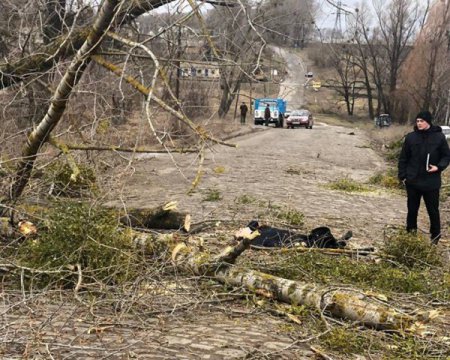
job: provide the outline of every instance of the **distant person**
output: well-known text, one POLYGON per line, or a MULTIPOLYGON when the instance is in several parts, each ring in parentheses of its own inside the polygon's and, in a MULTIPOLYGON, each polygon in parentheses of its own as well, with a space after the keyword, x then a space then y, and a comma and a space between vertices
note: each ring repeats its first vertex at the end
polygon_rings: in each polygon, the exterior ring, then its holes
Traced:
POLYGON ((267 104, 264 112, 265 126, 268 126, 270 118, 271 118, 271 113, 270 109, 269 104, 267 104))
POLYGON ((248 108, 244 101, 240 106, 240 118, 241 124, 245 124, 246 120, 246 115, 248 111, 248 108))
POLYGON ((441 228, 439 208, 439 195, 441 184, 441 172, 445 170, 449 164, 450 160, 450 152, 448 144, 440 126, 432 126, 433 115, 428 111, 423 111, 416 115, 414 131, 406 135, 399 159, 398 166, 398 179, 406 186, 407 196, 407 211, 406 230, 409 232, 417 232, 417 218, 421 199, 423 196, 430 222, 430 228, 431 242, 436 245, 441 237, 441 228))

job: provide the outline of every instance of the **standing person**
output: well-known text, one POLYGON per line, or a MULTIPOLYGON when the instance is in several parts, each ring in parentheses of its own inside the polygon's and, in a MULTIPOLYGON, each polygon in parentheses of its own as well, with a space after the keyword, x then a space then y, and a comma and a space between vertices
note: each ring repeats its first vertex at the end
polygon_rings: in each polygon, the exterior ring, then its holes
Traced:
POLYGON ((441 236, 441 229, 439 207, 439 195, 441 184, 441 172, 445 170, 449 164, 450 160, 450 152, 448 144, 440 126, 432 126, 433 115, 428 111, 422 111, 416 117, 414 131, 406 135, 399 159, 398 166, 398 178, 406 186, 407 196, 407 212, 406 230, 409 232, 417 232, 417 217, 421 199, 423 196, 430 222, 430 230, 431 240, 433 244, 437 244, 441 236))
POLYGON ((265 113, 264 111, 265 126, 268 126, 270 118, 271 118, 271 113, 270 109, 269 104, 266 104, 265 113))
POLYGON ((246 115, 248 111, 248 108, 244 101, 241 105, 240 107, 240 111, 241 117, 240 122, 241 120, 241 124, 245 124, 246 119, 246 115))

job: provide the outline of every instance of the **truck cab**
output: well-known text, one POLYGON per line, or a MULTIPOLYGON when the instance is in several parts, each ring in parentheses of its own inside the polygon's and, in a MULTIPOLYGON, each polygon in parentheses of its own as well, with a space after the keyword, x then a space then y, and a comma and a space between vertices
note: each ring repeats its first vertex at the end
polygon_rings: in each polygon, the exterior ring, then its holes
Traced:
POLYGON ((286 111, 286 106, 287 104, 285 100, 280 98, 262 98, 254 100, 254 121, 255 125, 264 125, 273 124, 277 127, 283 127, 284 118, 284 114, 286 111), (266 123, 264 116, 267 105, 269 105, 270 111, 270 117, 268 122, 266 123))

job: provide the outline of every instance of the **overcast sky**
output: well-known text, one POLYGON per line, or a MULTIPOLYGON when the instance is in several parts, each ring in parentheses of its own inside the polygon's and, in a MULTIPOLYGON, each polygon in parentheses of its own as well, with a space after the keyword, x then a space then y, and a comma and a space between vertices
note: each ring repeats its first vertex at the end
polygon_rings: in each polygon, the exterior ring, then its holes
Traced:
MULTIPOLYGON (((317 16, 317 26, 320 28, 333 28, 335 23, 337 14, 337 9, 331 5, 325 0, 319 0, 318 2, 319 6, 319 10, 317 16)), ((357 8, 360 1, 358 0, 341 0, 342 4, 342 8, 346 9, 351 12, 354 13, 355 8, 357 8)), ((346 18, 345 14, 341 12, 341 20, 342 28, 345 29, 345 22, 346 18)), ((337 4, 339 0, 332 0, 337 4)))
MULTIPOLYGON (((331 5, 325 0, 318 0, 319 10, 317 19, 317 26, 320 28, 332 28, 335 24, 337 9, 331 5)), ((190 9, 189 3, 186 1, 182 2, 176 1, 168 5, 159 8, 155 11, 158 13, 166 12, 169 6, 173 12, 178 5, 184 11, 189 11, 190 9)), ((342 7, 354 13, 354 9, 357 7, 361 0, 341 0, 342 4, 342 7)), ((342 12, 341 19, 342 27, 345 28, 345 16, 342 12)), ((212 8, 213 7, 207 4, 201 7, 204 9, 212 8)), ((330 0, 337 4, 339 0, 330 0)))

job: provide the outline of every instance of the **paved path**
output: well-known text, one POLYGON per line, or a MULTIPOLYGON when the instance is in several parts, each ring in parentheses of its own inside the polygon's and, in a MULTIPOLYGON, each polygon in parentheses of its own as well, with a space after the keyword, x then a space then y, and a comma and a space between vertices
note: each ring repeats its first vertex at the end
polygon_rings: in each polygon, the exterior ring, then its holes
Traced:
POLYGON ((406 208, 404 196, 381 190, 363 193, 347 193, 331 190, 326 187, 331 181, 348 178, 364 182, 377 172, 386 168, 383 160, 370 149, 368 140, 360 130, 318 124, 312 130, 300 129, 281 129, 271 128, 234 139, 238 149, 221 146, 215 147, 207 153, 202 167, 203 177, 195 192, 188 195, 188 190, 197 168, 195 155, 173 156, 177 164, 177 168, 168 155, 144 158, 135 163, 133 176, 127 178, 126 191, 121 194, 120 200, 111 201, 110 205, 119 206, 124 204, 129 207, 152 207, 167 201, 179 201, 179 209, 191 212, 194 223, 208 219, 235 220, 245 223, 254 218, 266 220, 269 215, 268 204, 286 206, 306 214, 308 228, 327 224, 338 233, 350 229, 354 232, 355 241, 361 241, 360 246, 382 240, 384 226, 403 224, 406 208), (221 196, 219 201, 206 201, 211 193, 221 196), (252 200, 238 206, 243 198, 252 200))

